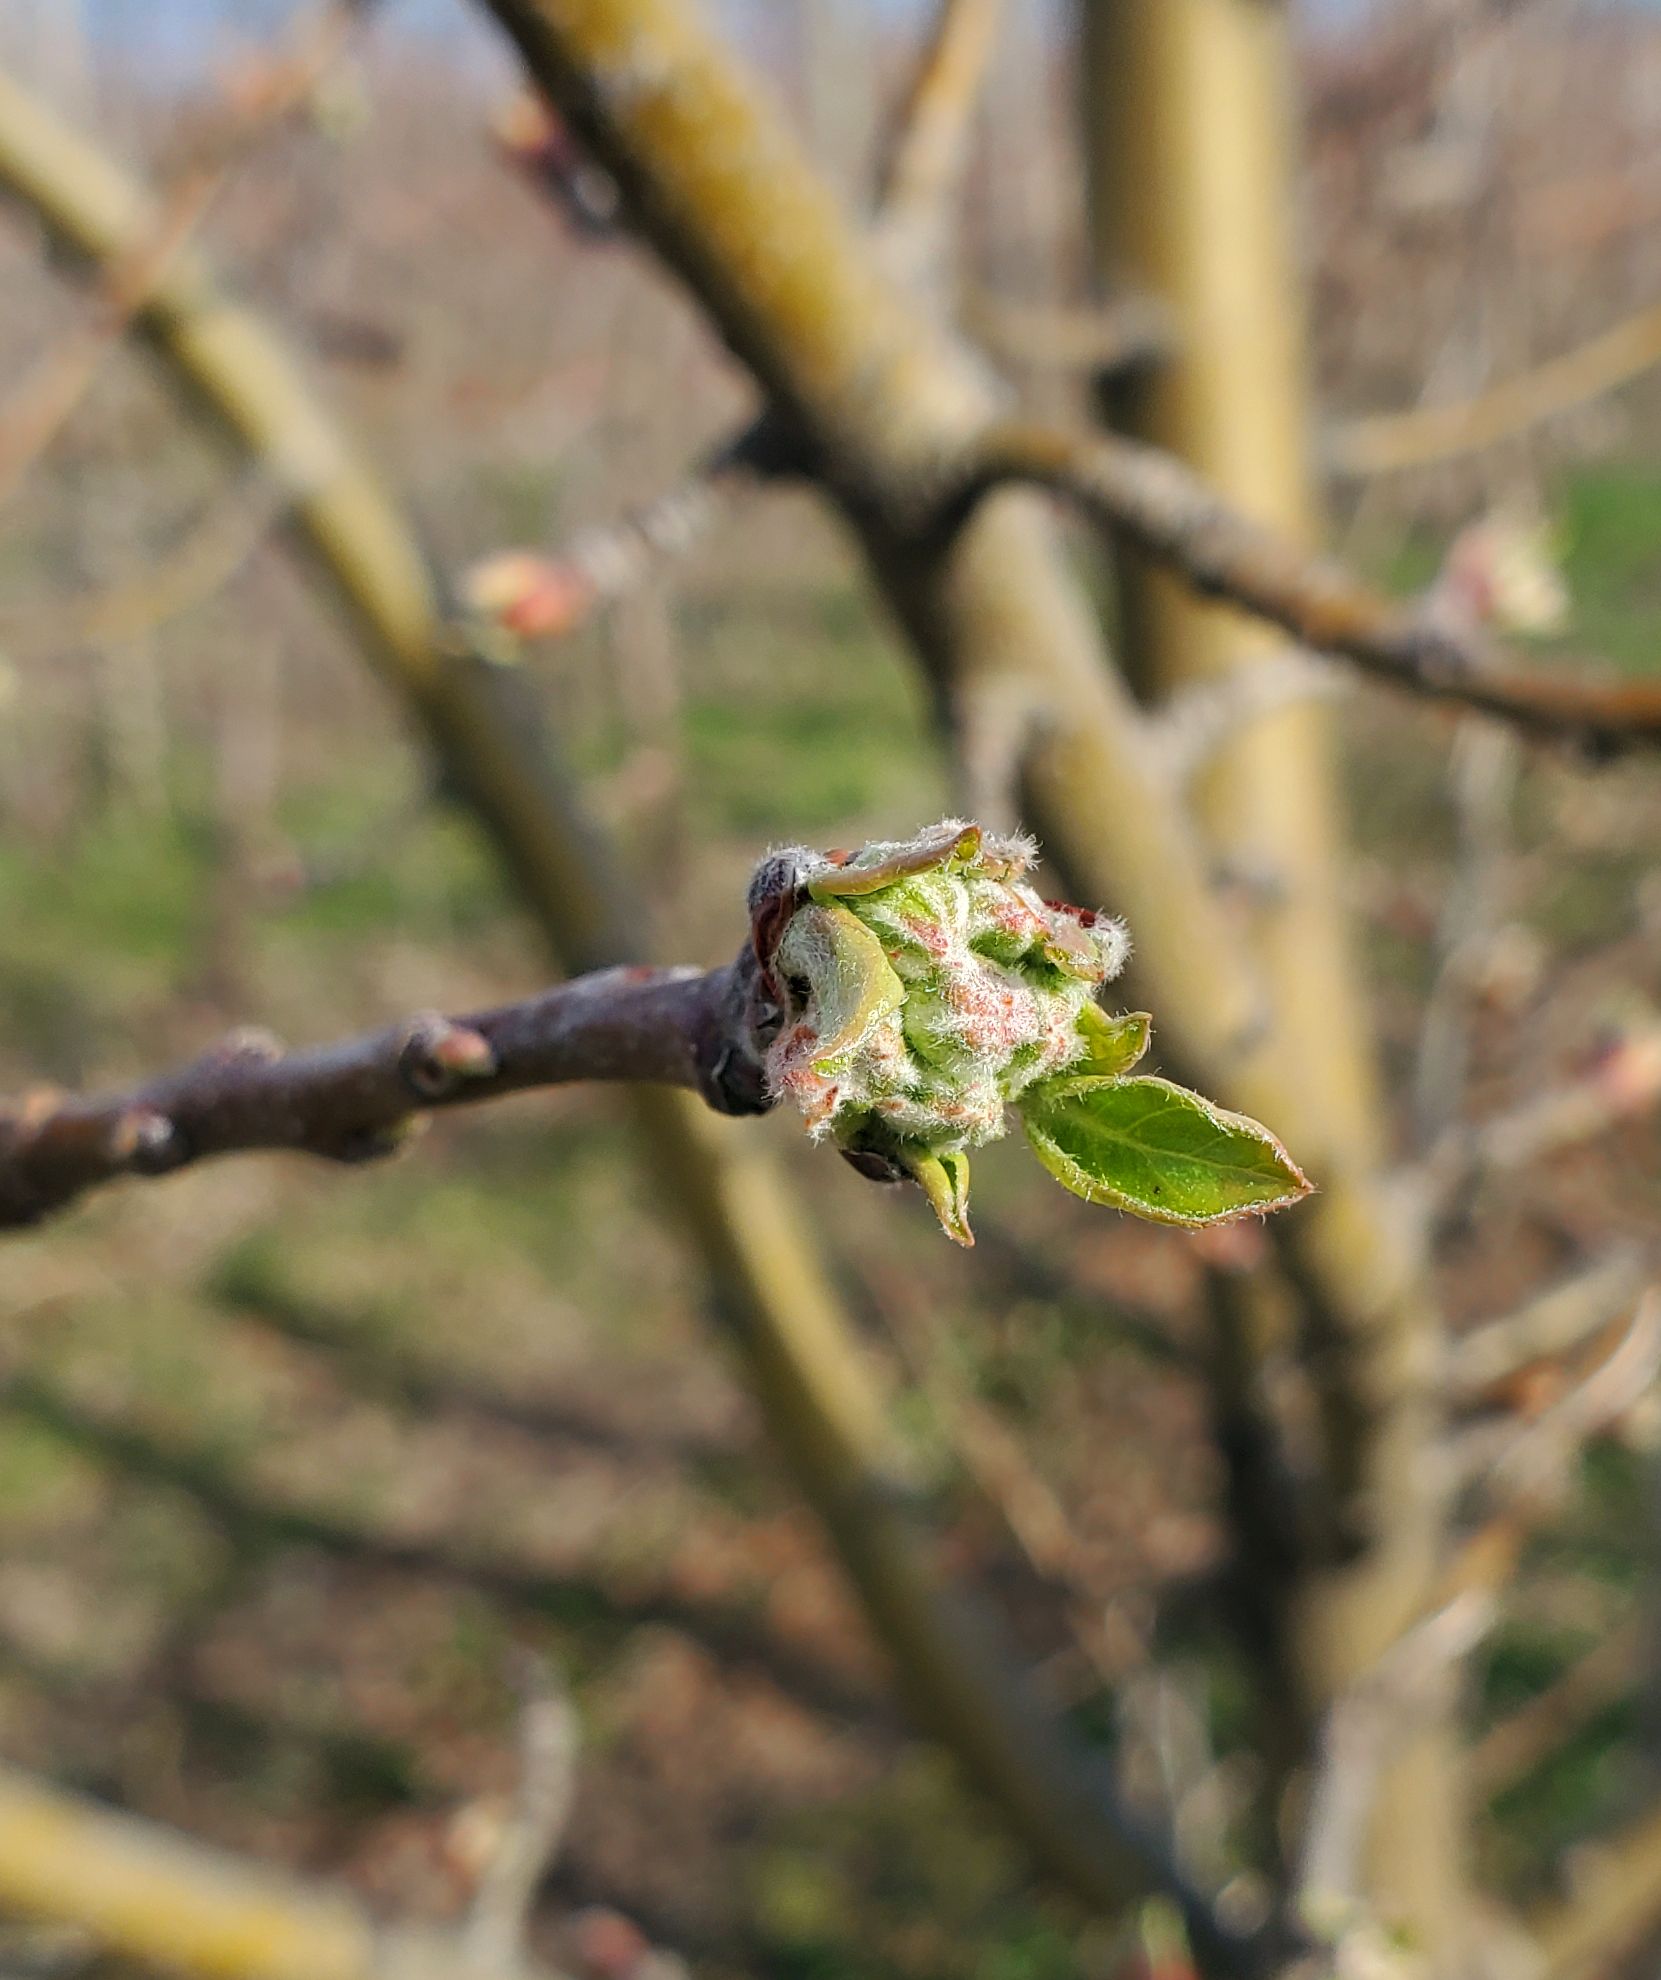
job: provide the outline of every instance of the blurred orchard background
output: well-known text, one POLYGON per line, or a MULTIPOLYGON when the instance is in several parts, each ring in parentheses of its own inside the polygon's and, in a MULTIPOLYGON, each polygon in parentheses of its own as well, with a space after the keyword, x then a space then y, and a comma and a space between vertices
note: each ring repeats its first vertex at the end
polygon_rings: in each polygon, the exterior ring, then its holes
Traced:
MULTIPOLYGON (((230 1849, 336 1879, 403 1919, 460 1916, 519 1781, 523 1654, 562 1674, 584 1727, 577 1800, 532 1927, 576 1971, 632 1962, 567 1922, 606 1906, 704 1974, 963 1976, 995 1980, 1178 1970, 1044 1879, 898 1701, 887 1662, 703 1314, 703 1286, 610 1090, 576 1086, 441 1120, 410 1154, 358 1172, 263 1156, 108 1191, 0 1252, 0 1748, 7 1760, 230 1849)), ((296 1043, 525 994, 548 964, 496 861, 287 542, 273 486, 210 433, 143 345, 17 203, 0 212, 0 1091, 119 1084, 256 1023, 296 1043)), ((672 491, 753 406, 753 387, 688 296, 615 221, 610 184, 574 156, 528 163, 516 68, 493 25, 456 7, 386 4, 268 115, 299 30, 280 8, 4 2, 0 44, 11 77, 159 188, 204 188, 178 211, 231 287, 280 329, 327 408, 408 506, 424 548, 453 582, 503 548, 555 551, 672 491)), ((1522 566, 1519 622, 1538 647, 1654 674, 1661 622, 1661 99, 1661 15, 1593 0, 1389 0, 1296 20, 1297 248, 1307 281, 1312 438, 1331 543, 1391 590, 1458 582, 1449 547, 1522 566), (1520 378, 1525 402, 1452 451, 1371 417, 1464 408, 1520 378)), ((929 1482, 938 1560, 1001 1613, 1033 1689, 1185 1835, 1195 1875, 1250 1913, 1254 1889, 1224 1839, 1261 1790, 1239 1671, 1189 1616, 1228 1545, 1208 1390, 1206 1279, 1227 1248, 1073 1202, 1012 1147, 977 1156, 978 1249, 944 1246, 918 1193, 891 1198, 807 1143, 794 1116, 752 1124, 814 1208, 837 1286, 929 1482)), ((1631 1260, 1661 1216, 1661 1133, 1649 1108, 1661 995, 1661 784, 1643 759, 1599 765, 1335 676, 1350 907, 1395 1130, 1412 1147, 1461 1109, 1498 1115, 1625 1052, 1637 1096, 1471 1188, 1440 1249, 1437 1284, 1456 1329, 1586 1261, 1631 1260)), ((650 915, 653 955, 708 964, 732 954, 749 867, 769 844, 904 836, 955 802, 928 699, 841 526, 810 491, 742 489, 688 556, 656 555, 516 658, 650 915)), ((1477 1870, 1503 1902, 1567 1893, 1661 1780, 1653 1401, 1624 1397, 1552 1500, 1462 1689, 1477 1870)), ((1071 13, 1009 6, 973 130, 954 277, 963 320, 1031 407, 1083 418, 1113 334, 1093 271, 1071 13)), ((928 20, 919 6, 782 0, 722 9, 722 23, 849 201, 864 205, 928 20)), ((0 1972, 126 1972, 92 1937, 19 1920, 0 1932, 0 1972)), ((1508 1371, 1507 1406, 1541 1411, 1565 1380, 1547 1363, 1508 1371)), ((1071 553, 1098 590, 1102 559, 1081 531, 1071 553)))

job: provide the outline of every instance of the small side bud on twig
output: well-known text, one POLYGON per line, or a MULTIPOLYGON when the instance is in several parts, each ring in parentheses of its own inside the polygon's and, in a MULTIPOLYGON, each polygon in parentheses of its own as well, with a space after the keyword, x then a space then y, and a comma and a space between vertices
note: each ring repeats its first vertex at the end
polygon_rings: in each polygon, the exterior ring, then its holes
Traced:
POLYGON ((1091 911, 1042 900, 1023 878, 1037 850, 1025 837, 993 838, 974 825, 950 819, 906 842, 874 843, 853 854, 790 848, 769 854, 753 876, 749 899, 755 950, 774 1021, 759 1041, 769 1093, 796 1102, 815 1138, 830 1136, 861 1172, 880 1181, 906 1174, 924 1189, 947 1235, 967 1246, 968 1149, 1001 1136, 1008 1106, 1018 1108, 1038 1158, 1074 1193, 1156 1220, 1197 1226, 1294 1202, 1310 1186, 1269 1132, 1159 1078, 1126 1077, 1149 1043, 1146 1014, 1108 1018, 1093 999, 1130 953, 1124 925, 1091 911))
POLYGON ((222 1061, 246 1060, 262 1064, 276 1064, 284 1058, 287 1049, 276 1034, 261 1026, 244 1025, 230 1032, 215 1050, 213 1056, 222 1061))
POLYGON ((1456 633, 1469 633, 1490 625, 1504 632, 1540 637, 1562 633, 1570 619, 1571 604, 1561 565, 1561 546, 1550 524, 1521 507, 1503 505, 1464 527, 1456 536, 1425 599, 1427 610, 1456 633))
POLYGON ((464 603, 472 611, 523 638, 560 637, 574 631, 588 619, 600 596, 593 579, 573 561, 542 556, 532 552, 514 550, 495 553, 478 560, 462 575, 459 588, 464 603))
POLYGON ((167 1117, 151 1109, 133 1108, 120 1115, 109 1133, 107 1145, 109 1159, 114 1163, 142 1174, 159 1174, 182 1164, 186 1153, 184 1140, 167 1117))
POLYGON ((425 1014, 412 1021, 409 1038, 398 1058, 398 1073, 417 1097, 433 1101, 455 1090, 468 1079, 489 1078, 497 1072, 497 1060, 487 1040, 476 1031, 457 1025, 437 1014, 425 1014))
POLYGON ((43 1084, 29 1088, 20 1097, 10 1111, 17 1130, 21 1133, 28 1133, 38 1128, 55 1114, 63 1102, 65 1096, 59 1088, 43 1084))

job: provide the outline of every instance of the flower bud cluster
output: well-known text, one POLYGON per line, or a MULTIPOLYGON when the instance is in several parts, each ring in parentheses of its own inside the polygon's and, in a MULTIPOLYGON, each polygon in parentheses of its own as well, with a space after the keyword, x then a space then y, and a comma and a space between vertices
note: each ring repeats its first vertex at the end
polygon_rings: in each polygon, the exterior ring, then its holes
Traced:
POLYGON ((850 1153, 915 1174, 920 1155, 948 1156, 1001 1135, 1006 1107, 1032 1085, 1089 1059, 1096 988, 1121 970, 1130 946, 1122 923, 1081 910, 1044 902, 1022 878, 1036 852, 1030 839, 984 836, 978 827, 950 819, 907 842, 871 844, 851 856, 790 849, 764 861, 751 888, 757 952, 783 1020, 765 1055, 769 1091, 798 1105, 815 1137, 831 1135, 850 1153))

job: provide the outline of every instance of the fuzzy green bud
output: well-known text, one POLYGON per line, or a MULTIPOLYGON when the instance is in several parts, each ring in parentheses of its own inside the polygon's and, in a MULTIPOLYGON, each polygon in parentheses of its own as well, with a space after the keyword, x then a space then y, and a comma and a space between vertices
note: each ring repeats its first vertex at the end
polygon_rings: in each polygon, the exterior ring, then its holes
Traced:
POLYGON ((769 1092, 798 1105, 815 1137, 831 1137, 867 1174, 909 1174, 923 1186, 949 1235, 968 1244, 966 1150, 1004 1134, 1006 1109, 1037 1083, 1074 1073, 1124 1070, 1146 1041, 1146 1020, 1110 1021, 1093 1003, 1097 989, 1122 969, 1130 944, 1121 922, 1044 900, 1023 880, 1036 849, 1026 838, 997 838, 950 819, 909 841, 871 844, 849 857, 793 848, 768 856, 750 893, 758 957, 782 1019, 764 1058, 769 1092))

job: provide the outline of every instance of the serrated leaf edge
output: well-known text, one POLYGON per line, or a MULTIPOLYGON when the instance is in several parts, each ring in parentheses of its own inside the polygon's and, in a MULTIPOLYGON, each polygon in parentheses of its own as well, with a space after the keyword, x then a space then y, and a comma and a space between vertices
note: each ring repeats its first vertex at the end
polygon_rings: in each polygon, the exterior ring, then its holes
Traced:
POLYGON ((1145 1220, 1196 1230, 1288 1208, 1312 1192, 1314 1187, 1273 1132, 1252 1118, 1220 1107, 1196 1092, 1156 1075, 1141 1075, 1131 1078, 1064 1074, 1024 1093, 1019 1106, 1024 1134, 1040 1162, 1065 1187, 1084 1200, 1119 1209, 1145 1220), (1229 1130, 1241 1130, 1272 1151, 1296 1183, 1283 1194, 1204 1216, 1177 1214, 1098 1181, 1060 1148, 1041 1144, 1027 1110, 1042 1114, 1044 1098, 1060 1100, 1104 1087, 1157 1086, 1195 1104, 1216 1126, 1229 1130))

